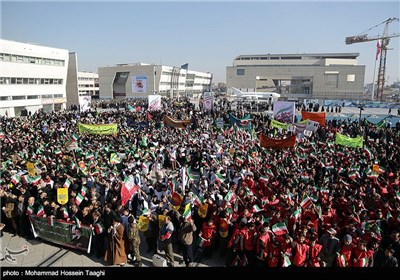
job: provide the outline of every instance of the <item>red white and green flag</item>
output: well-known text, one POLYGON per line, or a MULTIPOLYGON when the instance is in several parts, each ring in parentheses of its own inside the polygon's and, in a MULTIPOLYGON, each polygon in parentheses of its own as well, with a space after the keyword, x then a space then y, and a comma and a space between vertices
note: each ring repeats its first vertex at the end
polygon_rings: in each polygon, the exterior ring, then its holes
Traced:
POLYGON ((67 178, 63 186, 65 188, 69 188, 71 184, 71 181, 67 178))
POLYGON ((133 195, 138 191, 139 187, 134 183, 133 178, 131 179, 127 177, 126 176, 122 184, 121 193, 121 205, 124 206, 133 195))
POLYGON ((21 179, 20 176, 18 176, 17 174, 11 177, 11 182, 15 185, 19 183, 21 179))
POLYGON ((190 220, 191 216, 191 204, 189 203, 187 204, 186 205, 184 211, 182 215, 185 221, 186 221, 190 220))
POLYGON ((69 215, 67 210, 64 206, 63 211, 63 215, 64 219, 68 219, 69 217, 69 215))
POLYGON ((368 258, 366 257, 364 258, 362 258, 361 263, 361 267, 367 267, 368 265, 368 258))
POLYGON ((266 183, 267 183, 269 179, 267 176, 264 176, 262 175, 259 180, 261 181, 259 182, 266 183))
POLYGON ((79 135, 76 133, 75 132, 72 136, 72 138, 75 142, 76 141, 79 139, 79 135))
POLYGON ((234 199, 236 195, 235 194, 232 190, 229 190, 227 194, 225 195, 224 200, 229 202, 234 199))
POLYGON ((345 254, 344 256, 343 254, 339 256, 338 259, 338 266, 341 267, 346 267, 346 261, 345 254))
POLYGON ((86 186, 82 186, 81 191, 82 196, 86 196, 86 195, 88 192, 88 190, 86 186))
POLYGON ((297 221, 299 221, 300 220, 301 214, 302 209, 300 208, 298 208, 298 209, 294 211, 293 216, 296 220, 297 221))
POLYGON ((193 194, 194 202, 194 203, 197 207, 201 207, 203 204, 203 200, 200 198, 195 194, 193 194))
POLYGON ((283 267, 287 267, 291 265, 291 262, 289 256, 288 257, 285 253, 283 260, 282 268, 283 267))
POLYGON ((55 155, 61 155, 62 153, 63 152, 59 149, 57 149, 53 152, 55 152, 55 155))
POLYGON ((239 157, 236 157, 236 161, 237 161, 239 165, 240 163, 240 165, 244 163, 244 162, 243 158, 239 157))
POLYGON ((77 228, 81 228, 81 222, 76 216, 75 218, 75 223, 77 228))
POLYGON ((76 204, 78 205, 82 204, 81 203, 84 199, 84 197, 80 194, 82 193, 78 193, 75 199, 76 204))
POLYGON ((26 214, 28 215, 32 215, 34 213, 34 209, 33 206, 29 205, 27 207, 26 214))
POLYGON ((48 225, 53 226, 54 226, 54 222, 55 220, 53 216, 49 216, 51 217, 47 217, 47 219, 48 225))
POLYGON ((86 160, 90 160, 89 161, 94 159, 94 155, 90 150, 86 155, 86 160))
POLYGON ((103 224, 101 223, 97 223, 96 225, 95 223, 94 229, 96 234, 98 234, 98 235, 104 232, 105 228, 103 224))
POLYGON ((307 197, 302 200, 300 204, 300 206, 303 208, 307 208, 310 204, 311 206, 312 201, 308 195, 307 197))
POLYGON ((225 180, 224 176, 222 174, 218 173, 217 172, 215 179, 216 182, 221 183, 225 180))
POLYGON ((373 158, 373 153, 370 148, 366 147, 365 146, 364 150, 367 155, 369 158, 373 158))
POLYGON ((273 171, 271 169, 267 169, 266 173, 268 174, 266 175, 273 177, 274 175, 273 171))
POLYGON ((257 213, 261 211, 263 211, 263 209, 262 209, 257 205, 255 203, 255 206, 254 204, 252 208, 253 212, 253 213, 257 213))
POLYGON ((285 223, 281 222, 283 223, 277 223, 273 225, 271 229, 274 234, 280 236, 278 235, 283 235, 289 232, 288 231, 288 230, 285 223))
POLYGON ((39 217, 42 217, 45 213, 43 205, 40 205, 38 208, 37 214, 35 214, 39 217))

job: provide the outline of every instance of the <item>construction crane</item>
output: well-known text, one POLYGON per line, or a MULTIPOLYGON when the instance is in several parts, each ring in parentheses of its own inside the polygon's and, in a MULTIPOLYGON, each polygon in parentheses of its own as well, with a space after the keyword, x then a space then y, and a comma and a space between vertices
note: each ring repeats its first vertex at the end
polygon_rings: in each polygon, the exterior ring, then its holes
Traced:
POLYGON ((399 18, 389 18, 381 23, 367 30, 363 33, 370 31, 370 30, 379 26, 385 24, 384 30, 382 36, 376 36, 370 37, 366 34, 356 35, 357 36, 346 37, 345 41, 347 45, 355 43, 367 42, 372 41, 379 41, 377 45, 378 48, 377 53, 377 57, 380 50, 380 57, 377 84, 376 96, 374 90, 374 84, 373 86, 372 99, 377 99, 382 100, 383 96, 383 91, 385 82, 386 60, 388 47, 390 38, 399 37, 400 35, 399 33, 388 34, 388 29, 389 23, 395 21, 399 21, 399 18))

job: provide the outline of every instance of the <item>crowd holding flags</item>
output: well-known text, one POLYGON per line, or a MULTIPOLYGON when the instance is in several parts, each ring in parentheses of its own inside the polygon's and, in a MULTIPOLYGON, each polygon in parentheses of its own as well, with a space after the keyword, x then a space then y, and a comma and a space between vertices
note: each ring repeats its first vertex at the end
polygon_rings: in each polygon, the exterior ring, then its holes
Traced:
MULTIPOLYGON (((341 240, 347 222, 365 234, 379 229, 382 239, 398 226, 400 214, 396 206, 400 200, 399 173, 399 134, 392 129, 365 124, 362 134, 357 124, 340 121, 334 125, 319 114, 303 114, 308 120, 295 123, 290 116, 291 104, 278 110, 285 123, 265 115, 240 112, 218 111, 217 107, 211 112, 199 113, 185 101, 173 103, 163 100, 162 110, 152 112, 151 121, 145 103, 125 103, 125 110, 100 114, 88 110, 79 117, 81 124, 98 123, 100 127, 85 127, 94 133, 79 134, 75 114, 66 115, 61 112, 50 116, 43 113, 28 121, 35 123, 37 119, 48 117, 49 126, 45 137, 50 136, 52 147, 46 145, 41 131, 35 131, 25 127, 19 132, 20 120, 12 120, 16 128, 14 138, 24 141, 23 132, 33 135, 39 141, 13 158, 6 152, 7 159, 2 164, 5 170, 16 170, 5 179, 13 191, 23 185, 31 190, 38 186, 53 200, 52 189, 46 185, 52 180, 56 189, 64 188, 72 198, 53 215, 59 219, 69 220, 78 227, 89 221, 73 214, 69 208, 73 203, 81 210, 98 201, 100 211, 103 216, 106 202, 119 216, 124 208, 137 218, 139 229, 147 234, 153 227, 149 217, 154 214, 160 223, 166 215, 174 215, 177 211, 187 220, 193 219, 199 225, 210 218, 215 220, 217 236, 227 240, 216 244, 232 244, 224 250, 241 249, 233 235, 240 230, 248 254, 255 254, 259 248, 251 247, 250 236, 258 238, 262 228, 269 234, 270 242, 266 250, 279 250, 289 235, 296 241, 302 231, 306 232, 307 238, 317 237, 318 241, 331 228, 335 228, 341 240), (153 181, 151 167, 157 157, 161 159, 165 173, 160 180, 153 181), (170 172, 169 152, 172 148, 178 150, 176 160, 182 172, 170 172), (148 123, 148 127, 138 131, 125 122, 126 116, 148 123), (23 161, 32 161, 38 167, 37 175, 29 176, 23 172, 23 161), (118 125, 118 135, 103 133, 108 122, 118 125), (383 206, 378 198, 369 196, 373 188, 391 207, 383 206), (375 208, 381 209, 388 225, 375 215, 375 208), (65 141, 76 141, 76 149, 66 150, 65 141), (67 122, 66 130, 59 130, 50 124, 67 122), (217 118, 223 121, 222 127, 216 128, 210 126, 217 118), (350 210, 354 218, 346 218, 350 210), (196 119, 197 127, 192 124, 192 119, 196 119), (328 206, 335 210, 327 213, 328 206)), ((27 207, 27 215, 47 216, 49 209, 38 194, 38 207, 27 207)), ((277 265, 285 267, 299 264, 292 256, 279 254, 277 265)), ((93 225, 93 232, 98 235, 106 234, 110 226, 101 221, 93 225)), ((267 254, 263 264, 270 266, 274 263, 267 254)), ((11 129, 2 124, 3 135, 9 135, 11 129)), ((250 256, 244 265, 254 265, 254 260, 250 256)), ((359 265, 372 265, 368 258, 359 265)), ((352 238, 359 240, 365 237, 361 234, 352 238)))

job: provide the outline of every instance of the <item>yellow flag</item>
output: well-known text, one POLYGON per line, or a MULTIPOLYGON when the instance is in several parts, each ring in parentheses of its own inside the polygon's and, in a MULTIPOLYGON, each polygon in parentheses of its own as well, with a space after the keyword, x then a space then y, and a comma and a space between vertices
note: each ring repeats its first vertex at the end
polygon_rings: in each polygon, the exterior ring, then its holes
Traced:
POLYGON ((146 232, 144 231, 148 231, 149 225, 149 218, 148 218, 144 216, 140 216, 139 219, 138 223, 138 227, 139 231, 146 232))
POLYGON ((160 228, 165 224, 165 220, 166 216, 164 215, 158 215, 159 228, 160 228))
POLYGON ((208 205, 209 204, 205 203, 199 208, 198 209, 198 214, 201 218, 205 218, 207 215, 208 209, 208 205))
POLYGON ((34 176, 36 175, 35 168, 34 164, 32 162, 28 162, 26 165, 28 172, 30 176, 34 176))
POLYGON ((66 204, 68 201, 68 188, 58 188, 57 191, 57 202, 62 205, 66 204))

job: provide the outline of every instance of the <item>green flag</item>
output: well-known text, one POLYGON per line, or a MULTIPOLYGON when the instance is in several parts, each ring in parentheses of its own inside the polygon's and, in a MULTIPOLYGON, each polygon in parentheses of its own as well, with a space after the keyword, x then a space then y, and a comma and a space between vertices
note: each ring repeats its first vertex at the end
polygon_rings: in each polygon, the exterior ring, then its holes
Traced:
POLYGON ((363 146, 363 136, 359 136, 354 138, 348 137, 339 133, 336 133, 336 137, 335 144, 339 145, 343 145, 343 146, 355 148, 358 147, 362 148, 363 146))

